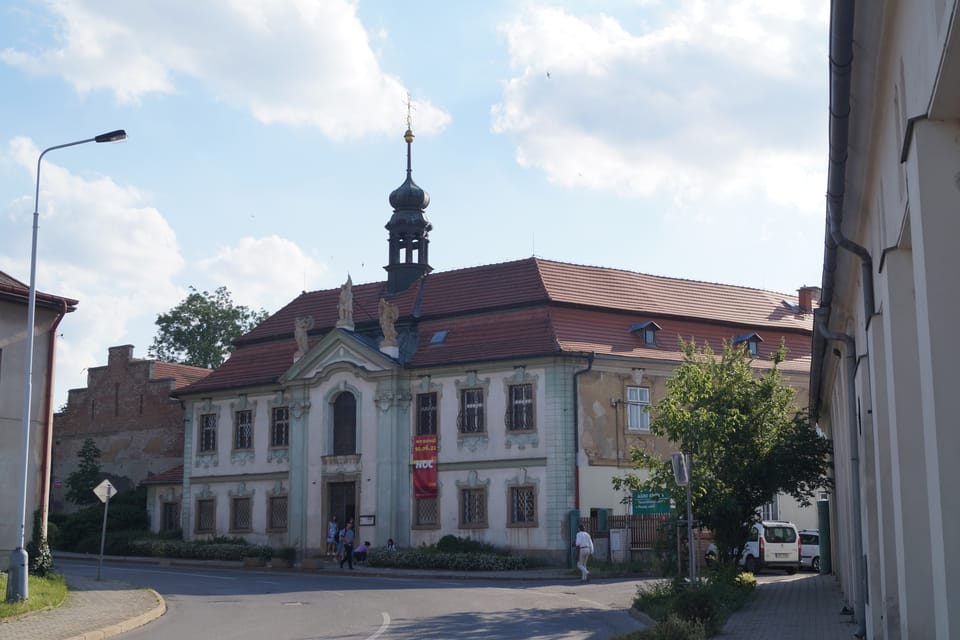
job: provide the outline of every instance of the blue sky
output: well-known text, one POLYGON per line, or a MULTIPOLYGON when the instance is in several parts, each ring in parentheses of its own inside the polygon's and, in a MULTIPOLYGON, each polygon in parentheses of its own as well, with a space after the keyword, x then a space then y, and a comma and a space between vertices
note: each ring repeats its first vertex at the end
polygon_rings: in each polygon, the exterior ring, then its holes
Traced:
POLYGON ((388 194, 405 178, 406 94, 412 98, 414 180, 431 195, 431 265, 439 271, 531 256, 794 293, 799 286, 820 283, 827 154, 827 0, 677 0, 418 2, 323 0, 114 2, 105 0, 6 1, 0 13, 0 270, 27 282, 36 158, 43 148, 124 127, 128 141, 58 150, 46 155, 41 173, 38 288, 81 301, 61 326, 55 404, 64 402, 66 389, 85 385, 85 367, 103 365, 110 345, 134 344, 137 357, 146 357, 158 315, 181 301, 190 285, 209 290, 225 284, 237 303, 275 311, 301 291, 337 287, 350 275, 355 283, 383 280, 387 253, 388 194))

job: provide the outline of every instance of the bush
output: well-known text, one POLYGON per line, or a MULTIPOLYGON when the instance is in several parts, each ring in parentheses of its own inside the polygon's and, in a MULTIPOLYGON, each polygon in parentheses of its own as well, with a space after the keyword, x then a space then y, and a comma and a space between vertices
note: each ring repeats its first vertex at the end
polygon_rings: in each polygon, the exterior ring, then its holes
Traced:
POLYGON ((491 571, 514 570, 526 568, 526 558, 486 553, 449 553, 437 551, 427 548, 392 551, 376 547, 368 552, 368 565, 372 566, 419 569, 445 569, 463 571, 491 571))
POLYGON ((28 543, 26 548, 29 559, 29 566, 28 570, 29 574, 39 577, 45 578, 53 572, 53 558, 48 544, 46 538, 40 537, 39 541, 35 543, 32 541, 28 543))
POLYGON ((671 608, 671 614, 688 621, 694 621, 702 623, 710 635, 719 631, 726 617, 722 603, 722 599, 717 590, 712 588, 708 585, 695 585, 678 592, 671 608))
POLYGON ((673 602, 676 596, 676 589, 672 582, 663 581, 652 586, 637 586, 637 594, 633 602, 633 608, 642 611, 657 621, 664 621, 668 616, 673 602))
MULTIPOLYGON (((97 503, 72 514, 60 515, 52 519, 58 526, 58 537, 49 543, 59 550, 92 553, 98 552, 103 524, 104 504, 97 503)), ((107 519, 107 541, 119 537, 111 532, 128 532, 137 531, 139 536, 149 535, 147 531, 149 527, 147 516, 145 488, 140 487, 134 490, 122 492, 111 498, 107 519)), ((119 548, 113 547, 112 553, 123 553, 122 543, 119 548)))
POLYGON ((447 553, 475 553, 501 555, 509 555, 508 552, 500 550, 491 544, 449 534, 444 536, 436 543, 435 548, 437 551, 447 553))
POLYGON ((638 635, 638 639, 647 640, 705 640, 709 637, 705 626, 697 621, 686 620, 674 615, 670 615, 664 621, 652 628, 645 630, 638 635))

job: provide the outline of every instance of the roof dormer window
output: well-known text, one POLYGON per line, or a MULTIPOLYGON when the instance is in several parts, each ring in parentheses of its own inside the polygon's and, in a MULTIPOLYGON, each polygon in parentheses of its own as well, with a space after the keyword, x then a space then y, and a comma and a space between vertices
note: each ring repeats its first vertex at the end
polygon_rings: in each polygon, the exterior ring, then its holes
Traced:
POLYGON ((635 323, 631 325, 629 331, 641 338, 646 346, 655 347, 656 345, 656 333, 662 329, 657 323, 650 321, 641 323, 635 323))
POLYGON ((759 356, 759 343, 764 341, 755 331, 754 333, 743 334, 734 337, 733 342, 734 345, 743 345, 751 356, 759 356))

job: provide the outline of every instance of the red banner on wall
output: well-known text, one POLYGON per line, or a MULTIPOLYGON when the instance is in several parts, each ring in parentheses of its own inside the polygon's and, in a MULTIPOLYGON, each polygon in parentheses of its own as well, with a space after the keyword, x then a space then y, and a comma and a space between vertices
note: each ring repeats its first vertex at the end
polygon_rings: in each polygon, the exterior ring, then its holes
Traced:
POLYGON ((413 446, 413 475, 414 495, 416 499, 437 497, 437 435, 419 435, 414 437, 413 446))

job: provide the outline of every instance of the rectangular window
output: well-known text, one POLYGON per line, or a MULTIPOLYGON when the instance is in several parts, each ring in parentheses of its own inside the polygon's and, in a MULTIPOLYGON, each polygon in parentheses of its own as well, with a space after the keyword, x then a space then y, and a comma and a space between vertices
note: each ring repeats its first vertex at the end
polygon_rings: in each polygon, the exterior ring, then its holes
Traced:
POLYGON ((289 444, 289 407, 276 407, 272 409, 271 420, 271 447, 287 447, 289 444))
POLYGON ((423 498, 415 500, 415 526, 420 527, 434 527, 439 526, 440 522, 439 517, 439 499, 435 497, 433 498, 423 498))
POLYGON ((162 504, 161 527, 161 532, 166 533, 172 532, 181 528, 180 519, 180 506, 178 502, 165 502, 162 504))
POLYGON ((460 496, 460 528, 483 528, 487 526, 487 508, 486 489, 482 488, 471 488, 469 489, 461 489, 460 496))
POLYGON ((417 394, 417 418, 416 435, 437 435, 437 393, 432 393, 417 394))
POLYGON ((199 452, 204 453, 211 453, 216 451, 217 431, 217 414, 202 414, 200 417, 200 433, 199 452))
POLYGON ((535 487, 531 486, 517 486, 510 488, 509 499, 510 499, 509 512, 509 526, 537 526, 536 496, 535 487))
POLYGON ((483 389, 466 389, 461 391, 461 411, 458 417, 458 423, 460 434, 473 434, 485 432, 484 413, 484 394, 483 389))
POLYGON ((534 416, 533 384, 520 384, 509 386, 509 405, 507 415, 507 429, 511 431, 530 431, 535 429, 534 416))
POLYGON ((631 431, 649 431, 650 427, 650 421, 648 409, 649 405, 649 388, 634 386, 627 386, 627 428, 631 431))
POLYGON ((287 523, 288 505, 287 496, 274 496, 269 498, 268 503, 268 528, 272 531, 285 531, 287 528, 287 523))
POLYGON ((234 450, 247 450, 253 448, 252 431, 252 410, 243 410, 234 412, 234 450))
POLYGON ((230 530, 233 532, 245 532, 251 530, 251 497, 234 497, 231 502, 231 511, 230 530))
POLYGON ((215 499, 207 498, 202 499, 198 499, 196 503, 195 533, 215 533, 216 529, 216 503, 215 499))

